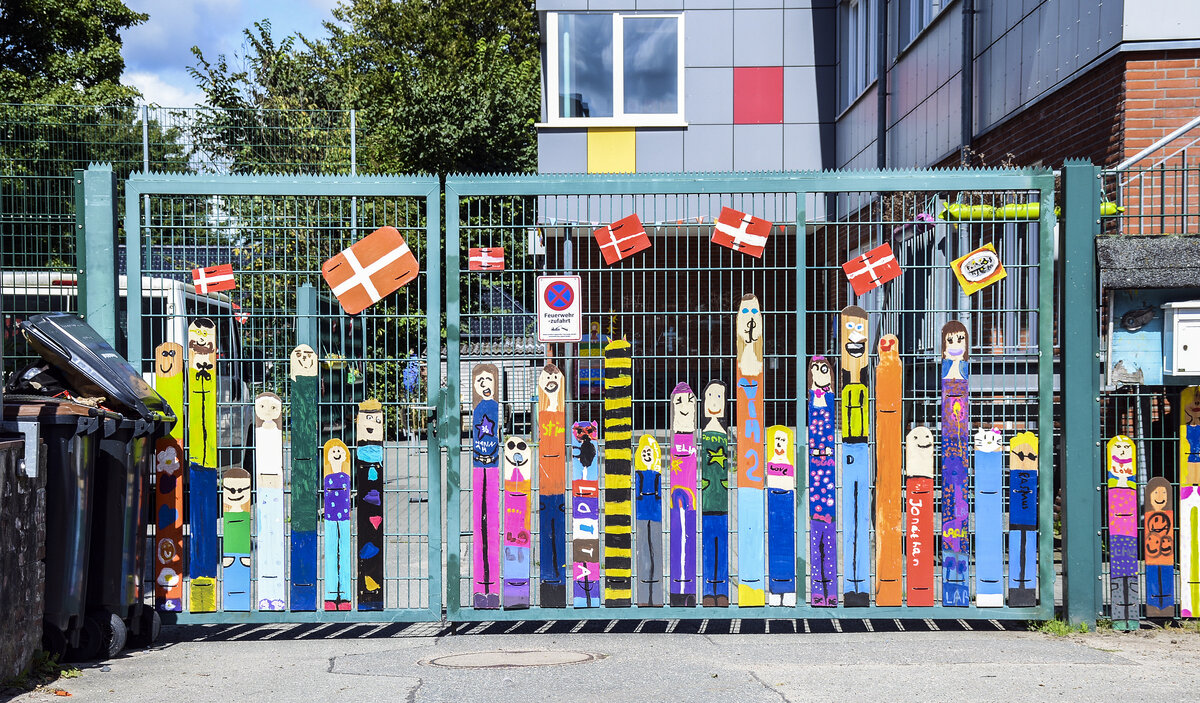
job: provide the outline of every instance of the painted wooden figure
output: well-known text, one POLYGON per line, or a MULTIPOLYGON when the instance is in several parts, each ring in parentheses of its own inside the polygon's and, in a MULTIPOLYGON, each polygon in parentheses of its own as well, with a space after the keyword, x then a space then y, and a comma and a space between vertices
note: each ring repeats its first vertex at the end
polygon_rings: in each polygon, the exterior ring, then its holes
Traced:
POLYGON ((1107 444, 1107 499, 1110 612, 1114 630, 1139 630, 1141 600, 1138 591, 1138 549, 1137 472, 1136 451, 1132 440, 1123 434, 1111 438, 1107 444))
POLYGON ((663 571, 662 508, 662 451, 656 439, 650 435, 643 435, 639 440, 636 456, 638 466, 635 477, 635 495, 637 579, 636 590, 636 603, 642 607, 661 607, 663 603, 662 577, 663 571))
POLYGON ((977 607, 1002 607, 1004 594, 1003 571, 1003 438, 999 428, 981 429, 976 434, 974 440, 975 477, 974 494, 976 517, 975 516, 976 603, 977 607))
POLYGON ((730 466, 728 429, 726 423, 727 401, 727 385, 714 379, 704 388, 700 447, 702 532, 702 605, 709 607, 727 607, 729 603, 729 480, 730 466))
POLYGON ((473 606, 478 609, 495 609, 501 606, 500 585, 501 578, 499 536, 501 531, 500 496, 500 410, 498 402, 500 376, 498 368, 492 364, 478 364, 472 370, 472 393, 475 406, 472 419, 473 431, 472 458, 472 509, 474 544, 473 553, 473 606))
POLYGON ((252 488, 252 476, 240 466, 226 469, 222 476, 223 531, 222 576, 223 595, 222 610, 229 612, 250 611, 251 539, 250 521, 251 515, 250 509, 252 488))
POLYGON ((936 548, 933 526, 933 517, 935 509, 934 472, 934 439, 929 427, 917 426, 908 431, 905 440, 906 507, 906 557, 907 565, 906 606, 933 606, 935 601, 934 581, 936 548))
POLYGON ((597 440, 598 428, 596 421, 575 422, 572 427, 572 479, 571 483, 572 499, 572 584, 573 603, 575 608, 593 608, 600 606, 600 584, 601 580, 599 535, 600 530, 599 474, 597 440))
POLYGON ((795 435, 793 430, 785 426, 777 425, 767 428, 766 489, 767 506, 768 605, 791 607, 796 606, 795 496, 796 487, 795 468, 795 435))
POLYGON ((692 607, 696 605, 697 486, 697 449, 695 443, 697 399, 689 385, 681 382, 671 392, 671 431, 670 456, 671 488, 670 496, 671 534, 670 559, 670 602, 671 606, 692 607))
POLYGON ((155 564, 155 600, 157 609, 166 612, 181 612, 183 607, 183 546, 184 482, 183 461, 185 457, 182 442, 186 425, 184 411, 185 357, 181 346, 174 343, 165 343, 156 347, 154 364, 155 376, 155 388, 165 401, 177 419, 169 434, 157 440, 155 446, 156 503, 155 564))
POLYGON ((274 393, 262 392, 255 399, 255 459, 254 463, 256 492, 255 510, 257 577, 256 589, 257 609, 263 611, 281 611, 286 608, 285 525, 283 460, 282 400, 274 393))
POLYGON ((565 531, 566 477, 565 376, 555 364, 547 364, 538 376, 538 414, 539 442, 538 446, 540 551, 540 605, 544 607, 563 608, 566 604, 566 535, 565 531))
POLYGON ((738 573, 738 606, 749 607, 765 605, 766 566, 765 561, 765 465, 763 429, 765 392, 764 373, 764 316, 758 297, 747 293, 739 302, 735 322, 737 383, 736 387, 738 434, 737 439, 738 573))
POLYGON ((530 606, 530 569, 532 545, 532 535, 530 515, 530 499, 532 472, 532 456, 528 442, 524 437, 510 436, 505 440, 503 450, 504 498, 503 538, 502 542, 503 558, 502 572, 503 582, 502 602, 505 609, 524 609, 530 606))
POLYGON ((941 333, 942 469, 942 601, 945 606, 967 607, 970 603, 970 589, 967 581, 970 552, 968 485, 970 469, 969 452, 970 443, 969 389, 969 334, 964 324, 952 319, 943 326, 941 333))
POLYGON ((603 406, 604 438, 604 599, 606 607, 630 607, 632 599, 632 428, 632 384, 631 345, 624 339, 614 339, 605 346, 603 406))
POLYGON ((1023 432, 1011 437, 1009 444, 1009 523, 1008 546, 1009 576, 1008 606, 1013 607, 1034 607, 1038 602, 1038 437, 1030 432, 1023 432))
POLYGON ((289 519, 291 532, 290 553, 290 610, 295 611, 315 611, 317 602, 317 536, 318 492, 320 469, 318 455, 318 359, 314 350, 305 343, 294 348, 290 356, 291 486, 289 519))
POLYGON ((189 572, 191 580, 189 607, 192 612, 214 612, 216 608, 216 575, 219 561, 217 531, 218 490, 217 481, 217 372, 218 354, 215 324, 207 318, 197 318, 188 327, 188 447, 189 470, 188 474, 190 547, 189 572))
POLYGON ((1180 487, 1179 516, 1181 582, 1180 617, 1195 617, 1200 607, 1200 387, 1192 386, 1184 389, 1181 394, 1180 455, 1181 478, 1180 487))
POLYGON ((1175 614, 1175 560, 1176 556, 1175 515, 1172 486, 1166 478, 1159 476, 1148 480, 1145 488, 1144 547, 1146 570, 1146 616, 1152 618, 1173 618, 1175 614))
POLYGON ((351 610, 351 569, 350 565, 352 552, 350 519, 352 510, 349 448, 340 439, 329 439, 323 448, 324 585, 324 610, 329 611, 351 610))
POLYGON ((881 337, 878 344, 879 359, 875 379, 876 388, 875 419, 876 437, 876 578, 875 582, 876 606, 901 606, 903 593, 902 574, 904 555, 902 536, 904 511, 902 494, 903 415, 902 410, 903 368, 899 352, 899 339, 894 335, 889 334, 881 337))
POLYGON ((360 403, 356 419, 355 483, 356 487, 355 505, 357 510, 358 611, 383 611, 385 595, 384 581, 384 454, 383 450, 385 419, 383 405, 376 399, 368 399, 360 403))
POLYGON ((869 439, 870 419, 870 395, 868 371, 869 328, 866 310, 857 306, 848 306, 841 311, 839 329, 842 383, 840 401, 842 451, 841 455, 844 505, 843 547, 844 551, 843 602, 846 607, 867 607, 870 603, 870 529, 871 515, 869 439))
POLYGON ((834 607, 838 605, 836 456, 834 406, 835 402, 834 375, 828 359, 823 356, 814 356, 808 364, 807 377, 808 399, 807 405, 809 529, 810 579, 810 602, 815 607, 834 607))

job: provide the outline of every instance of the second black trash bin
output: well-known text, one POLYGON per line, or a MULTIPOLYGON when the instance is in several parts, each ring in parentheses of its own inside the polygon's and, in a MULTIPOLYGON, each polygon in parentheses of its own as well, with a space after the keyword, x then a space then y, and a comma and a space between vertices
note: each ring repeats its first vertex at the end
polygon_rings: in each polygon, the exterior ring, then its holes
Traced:
POLYGON ((21 323, 22 332, 44 361, 42 372, 56 379, 69 394, 82 399, 92 399, 106 411, 100 421, 96 452, 90 562, 87 578, 87 609, 91 617, 102 625, 105 636, 103 654, 113 655, 124 646, 126 625, 136 635, 153 628, 154 608, 144 600, 153 588, 144 581, 144 553, 150 515, 149 485, 155 441, 169 432, 176 419, 165 402, 142 378, 135 368, 114 351, 93 329, 74 315, 56 313, 34 316, 21 323))

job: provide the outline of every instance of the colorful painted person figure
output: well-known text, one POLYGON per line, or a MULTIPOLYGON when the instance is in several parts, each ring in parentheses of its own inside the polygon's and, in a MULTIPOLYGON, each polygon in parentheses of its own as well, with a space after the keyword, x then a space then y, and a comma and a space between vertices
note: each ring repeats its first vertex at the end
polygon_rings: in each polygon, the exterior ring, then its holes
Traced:
POLYGON ((636 600, 638 605, 644 607, 661 607, 663 602, 662 575, 663 571, 662 514, 662 451, 656 439, 648 434, 640 438, 635 455, 637 466, 635 477, 635 496, 637 577, 636 600))
POLYGON ((1175 544, 1175 516, 1172 486, 1166 478, 1159 476, 1148 480, 1145 489, 1145 517, 1146 615, 1152 618, 1170 618, 1175 616, 1175 600, 1174 596, 1176 551, 1175 544))
POLYGON ((380 611, 384 605, 384 533, 383 529, 384 509, 384 458, 383 447, 385 424, 384 409, 379 400, 372 398, 360 403, 355 423, 357 444, 355 454, 356 494, 358 545, 358 610, 363 611, 380 611))
POLYGON ((1008 537, 1009 575, 1008 606, 1013 607, 1031 607, 1037 605, 1038 565, 1037 543, 1038 539, 1038 437, 1030 432, 1023 432, 1012 436, 1009 445, 1009 533, 1008 537))
POLYGON ((710 607, 727 607, 729 603, 729 476, 732 466, 729 455, 729 432, 726 424, 727 402, 727 385, 719 380, 712 380, 705 386, 702 404, 700 452, 701 479, 702 541, 702 605, 710 607))
POLYGON ((1181 394, 1181 423, 1180 462, 1182 475, 1180 489, 1179 512, 1181 591, 1180 598, 1180 616, 1193 617, 1200 612, 1200 387, 1192 386, 1184 389, 1181 394))
POLYGON ((565 376, 555 364, 547 364, 540 373, 537 381, 539 442, 538 447, 540 539, 539 543, 541 606, 563 608, 566 602, 566 534, 565 530, 566 484, 565 376))
POLYGON ((967 578, 970 555, 968 486, 970 435, 969 400, 968 392, 969 376, 968 356, 969 338, 965 325, 955 319, 944 324, 941 332, 942 426, 942 526, 943 606, 969 606, 970 592, 967 578))
POLYGON ((312 347, 301 343, 291 351, 289 373, 291 381, 290 412, 291 439, 290 556, 290 607, 292 611, 313 611, 317 609, 318 519, 318 489, 321 473, 321 462, 318 432, 318 357, 312 347))
POLYGON ((870 391, 868 373, 869 325, 866 310, 857 306, 848 306, 841 311, 839 330, 842 375, 841 410, 842 467, 844 510, 843 544, 844 554, 844 606, 867 607, 870 602, 869 583, 870 561, 871 480, 869 446, 870 391))
POLYGON ((472 472, 473 530, 474 538, 473 581, 474 607, 484 609, 499 608, 501 604, 500 587, 500 532, 501 528, 500 501, 500 457, 499 370, 494 364, 477 364, 472 371, 472 393, 475 404, 473 415, 472 472))
POLYGON ((671 515, 670 600, 672 606, 693 607, 696 603, 696 542, 697 452, 695 444, 696 418, 696 396, 688 384, 680 382, 673 390, 671 396, 671 426, 670 463, 671 477, 670 510, 671 515))
POLYGON ((976 472, 975 486, 976 584, 976 604, 980 607, 1001 607, 1003 602, 1003 438, 999 428, 981 428, 975 435, 974 444, 976 472))
POLYGON ((192 612, 213 612, 216 608, 216 578, 219 560, 217 530, 218 507, 217 454, 217 353, 215 324, 207 318, 197 318, 188 327, 188 360, 189 378, 187 396, 189 474, 188 472, 190 545, 189 571, 190 577, 190 608, 192 612))
POLYGON ((155 602, 158 609, 165 612, 180 612, 183 608, 183 539, 185 474, 183 465, 184 455, 182 444, 185 428, 184 403, 185 361, 183 346, 168 342, 159 345, 155 351, 155 389, 161 395, 177 418, 169 434, 156 440, 155 447, 156 502, 155 563, 155 602))
POLYGON ((1135 448, 1131 438, 1118 434, 1110 439, 1107 446, 1107 498, 1109 537, 1108 541, 1110 597, 1110 612, 1115 629, 1124 630, 1137 629, 1139 625, 1141 600, 1138 591, 1138 545, 1137 541, 1138 523, 1135 448))
POLYGON ((906 506, 907 513, 905 534, 906 546, 906 602, 908 606, 934 606, 934 567, 936 555, 933 526, 934 502, 934 439, 931 430, 924 426, 916 426, 907 433, 905 440, 906 506))
POLYGON ((735 323, 736 373, 736 403, 738 430, 737 451, 738 551, 738 606, 752 607, 765 605, 766 567, 765 523, 766 519, 765 493, 764 410, 765 387, 764 374, 765 327, 763 309, 756 295, 746 294, 739 301, 735 323))
POLYGON ((285 609, 286 590, 283 471, 283 455, 282 402, 278 395, 264 391, 255 398, 255 482, 257 486, 255 516, 257 529, 255 547, 258 564, 257 583, 257 608, 264 611, 280 611, 285 609))
POLYGON ((223 538, 223 585, 224 591, 223 610, 228 611, 248 611, 250 607, 250 577, 251 561, 250 508, 252 483, 250 474, 239 466, 225 470, 222 480, 223 512, 224 533, 223 538))
POLYGON ((532 471, 532 457, 528 442, 524 437, 511 436, 505 439, 503 447, 503 508, 504 512, 502 548, 503 553, 502 574, 503 581, 502 600, 505 609, 524 609, 530 606, 530 568, 532 544, 531 539, 530 498, 532 471))
POLYGON ((809 542, 811 573, 811 604, 816 607, 834 607, 838 604, 837 567, 836 455, 834 409, 835 397, 833 372, 828 359, 823 356, 813 356, 808 365, 808 480, 810 521, 809 542))
POLYGON ((601 576, 599 538, 600 532, 599 469, 597 462, 598 425, 595 421, 576 422, 572 427, 572 474, 571 478, 572 504, 572 555, 573 603, 575 608, 590 608, 599 606, 601 576))
POLYGON ((324 444, 324 524, 325 528, 324 609, 328 611, 351 610, 351 574, 350 561, 352 557, 351 538, 351 505, 349 465, 350 460, 348 447, 341 440, 331 439, 324 444))
POLYGON ((766 466, 768 541, 768 604, 791 607, 796 605, 795 501, 795 435, 789 427, 777 425, 767 428, 767 441, 768 453, 766 466))

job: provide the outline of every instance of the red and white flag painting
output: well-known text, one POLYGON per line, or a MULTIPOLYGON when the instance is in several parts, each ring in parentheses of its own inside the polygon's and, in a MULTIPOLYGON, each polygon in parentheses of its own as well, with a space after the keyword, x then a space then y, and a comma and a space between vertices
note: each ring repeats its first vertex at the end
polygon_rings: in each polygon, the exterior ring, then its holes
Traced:
POLYGON ((197 292, 204 294, 213 292, 236 289, 236 283, 233 272, 232 264, 221 264, 209 267, 192 269, 193 284, 197 292))
POLYGON ((594 236, 606 263, 612 265, 632 255, 650 248, 651 243, 638 216, 634 214, 621 219, 607 226, 594 231, 594 236))
POLYGON ((724 206, 714 226, 711 242, 758 258, 762 257, 765 245, 772 229, 772 223, 766 220, 724 206))
POLYGON ((248 314, 242 311, 241 306, 235 303, 231 303, 234 319, 240 324, 245 324, 248 320, 248 314))
POLYGON ((889 244, 885 243, 843 264, 843 269, 853 288, 856 295, 862 295, 900 276, 902 272, 900 267, 889 244))
POLYGON ((322 275, 346 313, 355 315, 415 279, 419 272, 418 262, 398 230, 387 225, 378 229, 328 260, 322 266, 322 275))
POLYGON ((469 248, 469 270, 476 271, 496 272, 505 270, 505 253, 503 248, 498 247, 469 248))

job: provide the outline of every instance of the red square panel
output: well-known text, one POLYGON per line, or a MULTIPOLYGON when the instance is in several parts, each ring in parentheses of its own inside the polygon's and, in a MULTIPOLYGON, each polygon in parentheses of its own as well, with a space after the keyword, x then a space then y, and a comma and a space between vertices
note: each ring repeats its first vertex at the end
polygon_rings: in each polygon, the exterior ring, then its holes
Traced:
POLYGON ((783 122, 783 67, 734 67, 734 111, 734 124, 778 124, 783 122))

